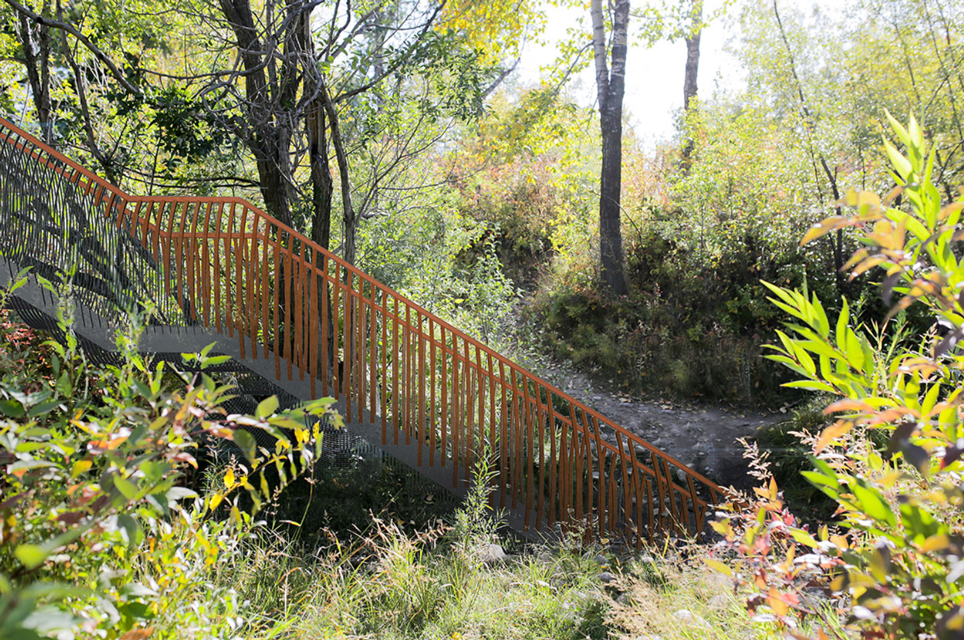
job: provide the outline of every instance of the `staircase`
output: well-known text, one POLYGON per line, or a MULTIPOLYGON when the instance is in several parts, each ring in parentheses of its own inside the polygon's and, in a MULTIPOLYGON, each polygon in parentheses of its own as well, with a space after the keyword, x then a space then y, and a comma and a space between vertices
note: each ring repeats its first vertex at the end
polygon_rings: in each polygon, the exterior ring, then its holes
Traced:
POLYGON ((230 355, 230 366, 242 390, 254 394, 277 393, 287 405, 331 395, 349 431, 455 493, 463 496, 480 455, 488 455, 494 470, 491 499, 495 507, 506 509, 512 526, 528 534, 582 526, 585 536, 621 540, 636 547, 667 535, 701 535, 709 509, 722 495, 716 484, 338 258, 242 199, 130 196, 8 122, 0 118, 0 285, 5 285, 24 267, 31 267, 29 279, 8 301, 28 323, 44 328, 55 328, 59 301, 37 278, 69 285, 73 330, 90 355, 109 359, 116 350, 114 335, 134 312, 147 320, 138 349, 175 361, 214 342, 213 353, 230 355))

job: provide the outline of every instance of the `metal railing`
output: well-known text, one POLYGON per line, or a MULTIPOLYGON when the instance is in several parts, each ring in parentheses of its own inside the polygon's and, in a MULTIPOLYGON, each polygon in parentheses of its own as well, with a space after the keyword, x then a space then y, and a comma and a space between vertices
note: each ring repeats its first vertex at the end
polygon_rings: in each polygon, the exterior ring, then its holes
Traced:
POLYGON ((242 358, 273 360, 276 380, 305 380, 312 398, 332 396, 339 400, 347 423, 380 423, 382 442, 418 446, 417 465, 451 468, 453 486, 467 479, 479 455, 488 454, 495 470, 493 500, 499 507, 524 511, 523 527, 583 526, 587 536, 622 537, 637 546, 664 533, 702 533, 708 510, 722 495, 716 484, 327 251, 247 202, 238 198, 142 197, 127 194, 0 118, 0 250, 49 278, 57 268, 74 265, 74 285, 102 321, 116 321, 131 308, 150 303, 154 325, 173 327, 201 326, 236 339, 242 358))

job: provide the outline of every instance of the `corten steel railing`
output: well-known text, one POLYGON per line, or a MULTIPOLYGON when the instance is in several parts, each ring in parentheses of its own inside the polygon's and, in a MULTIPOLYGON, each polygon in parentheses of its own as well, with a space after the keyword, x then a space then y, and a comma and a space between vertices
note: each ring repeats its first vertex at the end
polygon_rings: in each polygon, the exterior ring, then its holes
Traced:
POLYGON ((128 195, 0 118, 0 251, 49 278, 72 266, 74 291, 102 322, 118 322, 133 308, 151 309, 150 324, 165 327, 203 327, 236 339, 242 359, 273 361, 275 380, 305 380, 312 398, 332 395, 340 401, 346 423, 380 423, 382 442, 418 446, 417 465, 450 468, 453 486, 466 481, 479 455, 488 455, 495 468, 493 501, 500 507, 523 512, 524 529, 585 524, 587 535, 622 536, 637 546, 661 533, 700 533, 709 509, 720 497, 720 489, 711 481, 360 271, 245 201, 237 198, 145 197, 128 195))

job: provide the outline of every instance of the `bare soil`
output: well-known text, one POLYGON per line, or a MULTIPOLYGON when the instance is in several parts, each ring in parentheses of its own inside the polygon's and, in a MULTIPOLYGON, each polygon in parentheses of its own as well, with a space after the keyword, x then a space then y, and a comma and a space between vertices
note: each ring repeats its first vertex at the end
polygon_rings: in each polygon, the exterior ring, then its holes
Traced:
POLYGON ((514 359, 566 393, 720 485, 746 489, 752 486, 752 478, 748 477, 743 445, 737 439, 752 436, 760 427, 779 422, 787 417, 781 413, 754 411, 736 407, 727 407, 636 398, 610 388, 614 386, 601 381, 594 382, 588 375, 574 370, 568 365, 516 353, 514 359))

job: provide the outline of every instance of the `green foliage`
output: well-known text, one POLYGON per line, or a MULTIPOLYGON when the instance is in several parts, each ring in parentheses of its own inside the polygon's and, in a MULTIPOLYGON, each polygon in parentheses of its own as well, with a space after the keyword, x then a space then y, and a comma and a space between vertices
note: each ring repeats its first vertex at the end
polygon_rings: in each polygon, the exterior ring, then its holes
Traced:
MULTIPOLYGON (((749 280, 757 273, 743 268, 740 262, 695 270, 691 256, 654 232, 633 240, 627 252, 631 265, 631 295, 620 299, 607 298, 587 288, 561 288, 539 295, 532 313, 544 340, 558 356, 570 358, 576 364, 639 392, 772 405, 784 399, 787 394, 779 386, 781 380, 778 368, 759 358, 761 337, 772 333, 776 315, 760 303, 749 280)), ((794 277, 793 269, 787 266, 788 277, 794 277)))
MULTIPOLYGON (((320 418, 327 410, 325 404, 314 405, 305 412, 276 415, 277 399, 262 401, 255 416, 227 415, 220 405, 232 391, 201 371, 183 388, 172 387, 163 362, 153 366, 133 350, 137 331, 117 339, 123 357, 119 365, 98 368, 88 365, 62 317, 64 343, 42 340, 32 331, 9 321, 3 323, 0 355, 0 462, 4 469, 0 507, 0 637, 24 639, 83 633, 109 638, 174 637, 230 637, 258 622, 230 585, 210 583, 219 562, 237 553, 252 525, 252 514, 239 509, 241 494, 256 507, 271 498, 318 456, 321 435, 305 421, 308 413, 320 418), (238 461, 211 478, 207 492, 195 491, 204 447, 230 442, 238 451, 238 461), (273 452, 255 445, 256 431, 277 439, 273 452), (281 485, 268 486, 266 472, 281 477, 281 485)), ((206 351, 191 355, 200 370, 217 363, 206 351)))
POLYGON ((496 338, 516 299, 517 290, 504 273, 491 239, 490 226, 450 209, 443 201, 444 213, 429 207, 400 216, 379 216, 360 229, 359 240, 360 262, 373 277, 403 294, 473 336, 489 343, 496 338))
POLYGON ((805 590, 818 586, 848 624, 866 637, 960 638, 964 623, 960 562, 964 541, 960 508, 964 501, 959 479, 964 430, 961 411, 963 355, 957 344, 964 335, 964 310, 960 295, 964 272, 958 257, 964 200, 944 205, 933 181, 935 151, 927 148, 919 125, 912 117, 908 127, 889 119, 903 151, 884 140, 896 187, 883 199, 870 192, 851 192, 846 198, 856 215, 830 218, 810 229, 804 243, 847 225, 860 228, 863 247, 847 262, 855 275, 879 266, 886 276, 881 286, 885 301, 898 296, 887 318, 914 305, 922 306, 937 324, 911 344, 895 341, 888 348, 852 320, 846 303, 833 323, 816 295, 769 285, 774 295, 771 301, 794 318, 770 357, 802 376, 788 385, 827 393, 839 398, 824 411, 839 418, 812 441, 814 469, 802 475, 838 505, 839 526, 850 530, 847 536, 832 536, 822 527, 818 541, 785 510, 775 482, 759 493, 755 511, 713 525, 726 536, 726 546, 736 552, 742 577, 753 576, 759 593, 750 604, 767 607, 778 624, 792 628, 795 614, 813 613, 814 607, 805 590), (798 548, 806 553, 795 561, 798 548))

